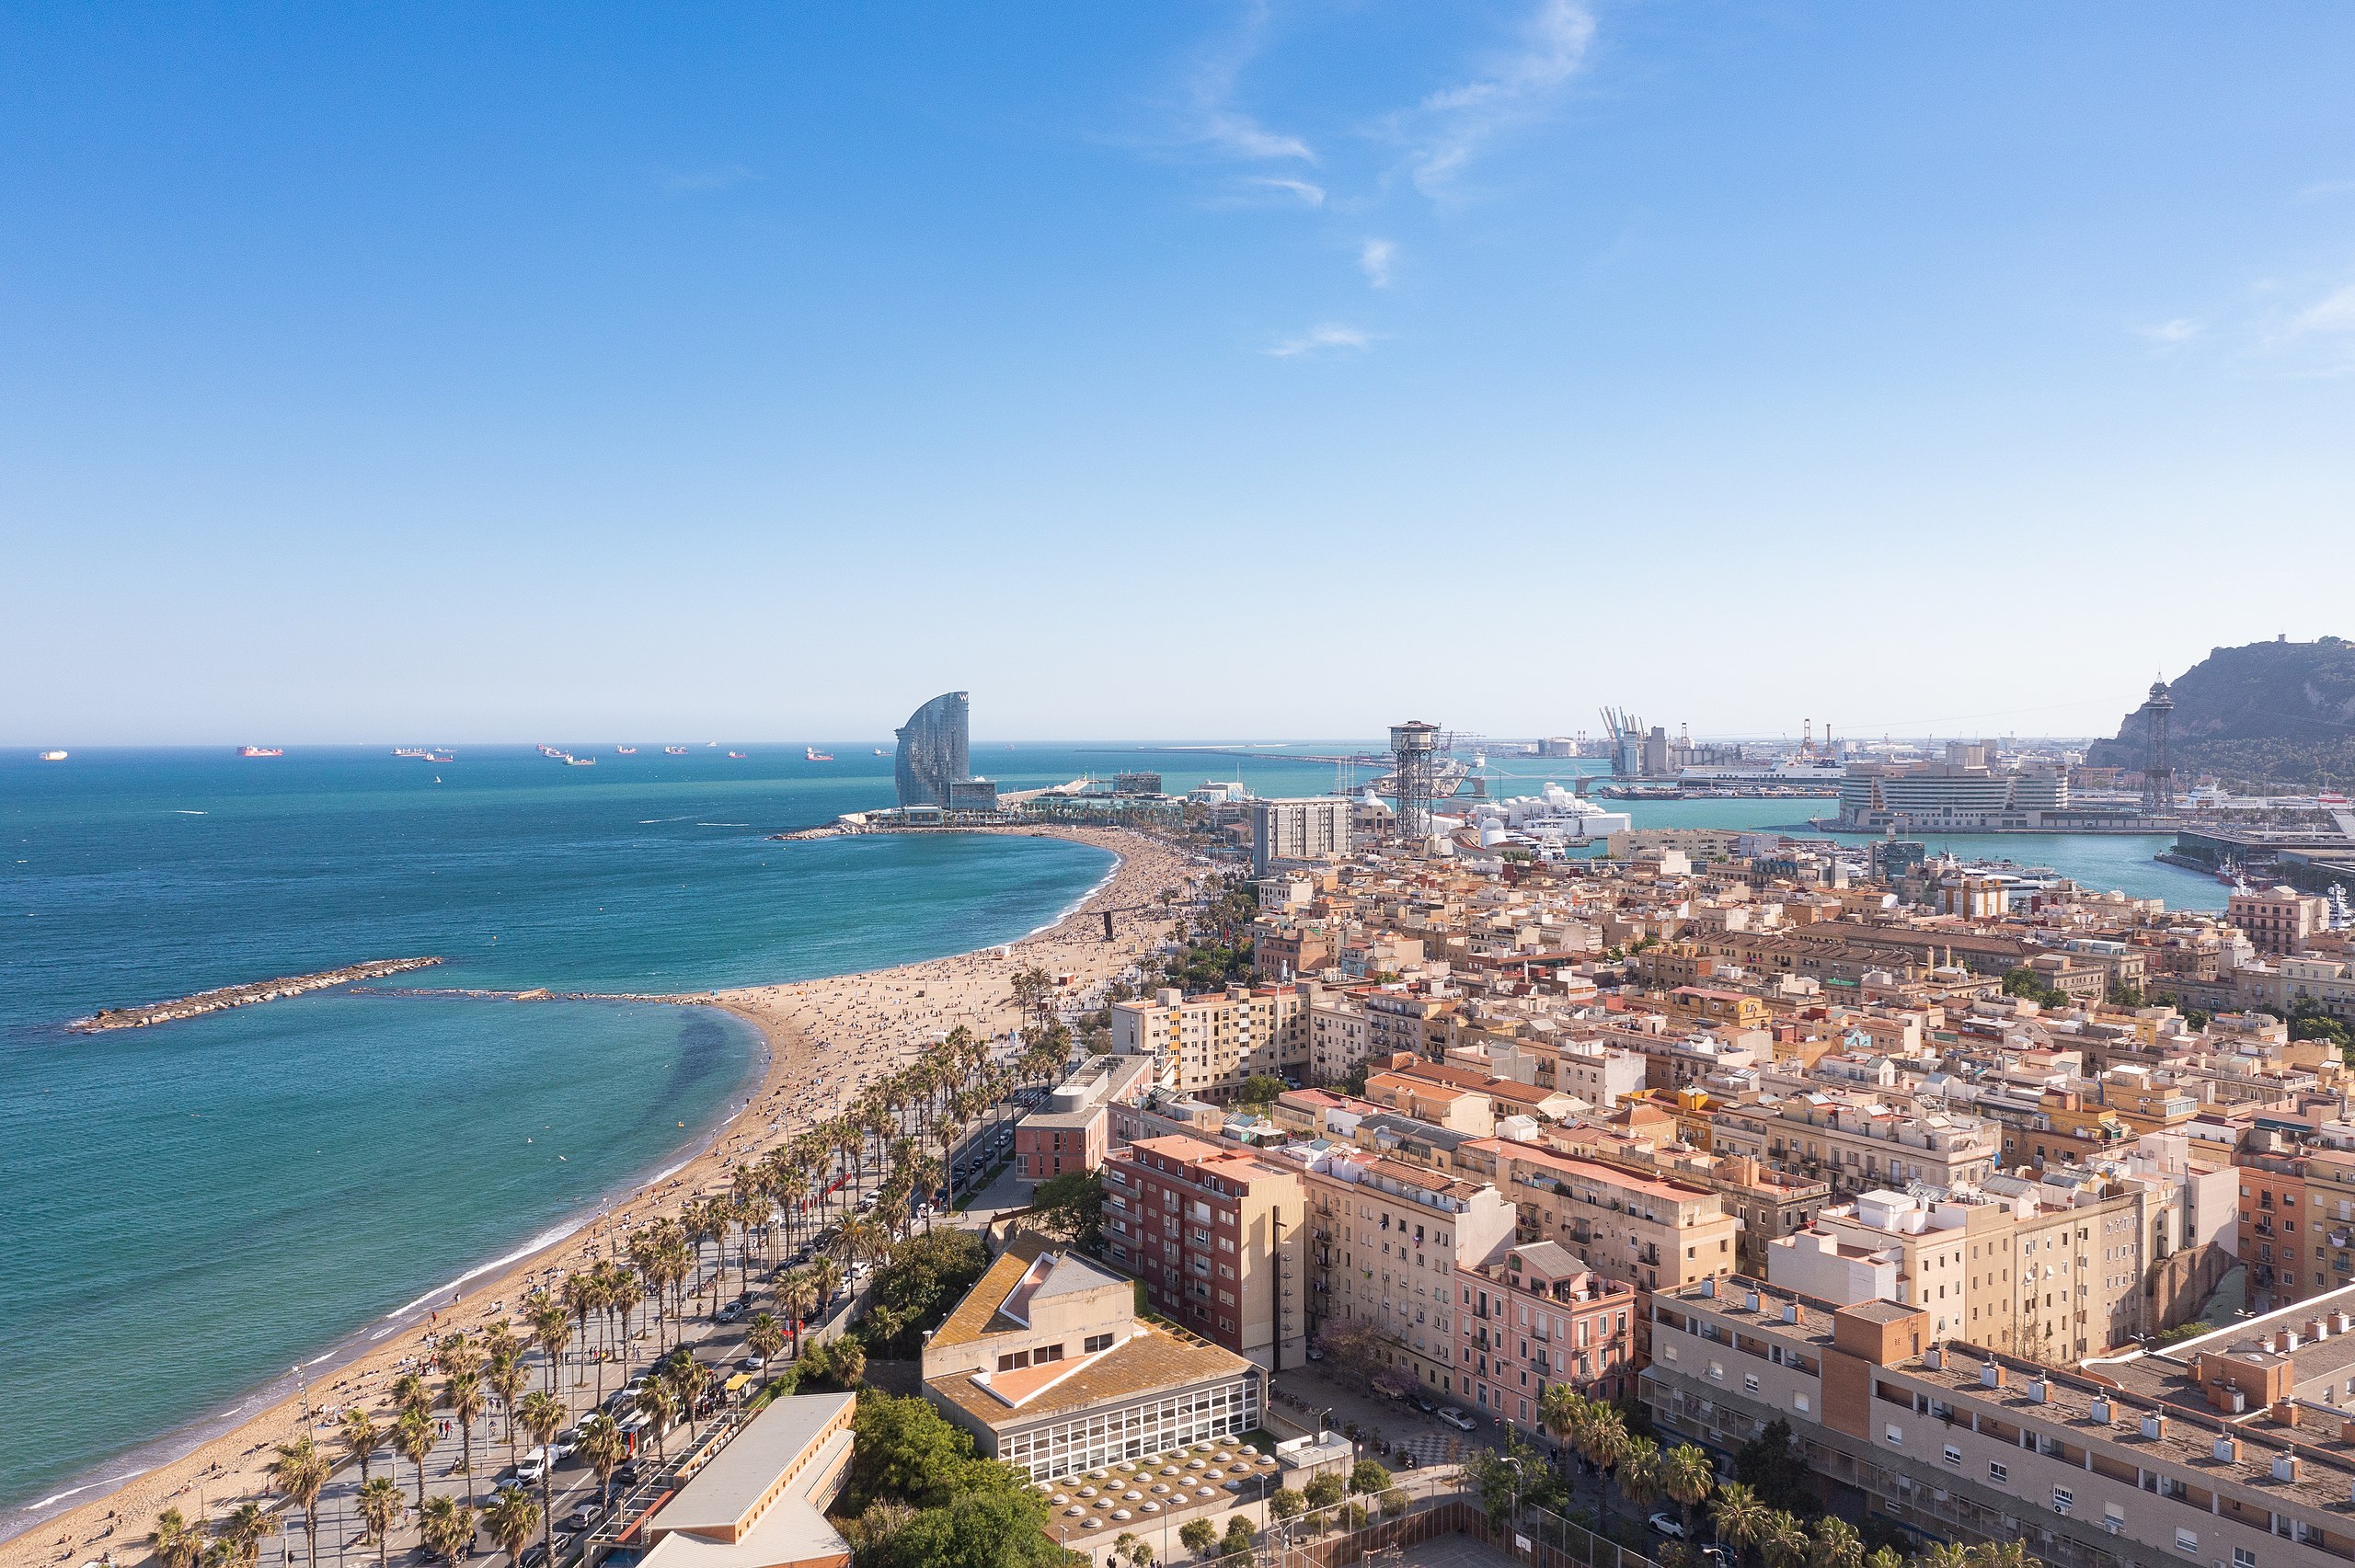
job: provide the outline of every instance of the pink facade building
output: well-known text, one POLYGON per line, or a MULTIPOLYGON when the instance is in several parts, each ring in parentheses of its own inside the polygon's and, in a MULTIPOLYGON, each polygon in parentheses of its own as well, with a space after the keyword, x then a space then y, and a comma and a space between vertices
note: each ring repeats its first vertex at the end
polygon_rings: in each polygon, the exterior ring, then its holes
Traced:
POLYGON ((1494 1264, 1466 1266, 1456 1279, 1464 1308, 1458 1314, 1458 1387, 1483 1411, 1522 1426, 1536 1425, 1545 1391, 1552 1384, 1567 1383, 1587 1397, 1617 1399, 1630 1392, 1634 1369, 1634 1320, 1638 1294, 1631 1284, 1596 1276, 1579 1256, 1552 1241, 1518 1244, 1494 1264))

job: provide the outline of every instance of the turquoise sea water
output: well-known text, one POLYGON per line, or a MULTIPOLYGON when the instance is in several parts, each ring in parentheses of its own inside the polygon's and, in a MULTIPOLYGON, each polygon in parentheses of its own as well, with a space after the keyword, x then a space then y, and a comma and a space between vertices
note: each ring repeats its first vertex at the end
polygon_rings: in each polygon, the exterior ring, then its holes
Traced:
MULTIPOLYGON (((0 1319, 12 1350, 0 1364, 0 1535, 25 1526, 62 1490, 121 1473, 158 1435, 220 1417, 429 1291, 594 1209, 600 1199, 667 1163, 728 1111, 757 1068, 758 1042, 725 1015, 701 1009, 316 994, 140 1031, 70 1036, 62 1024, 90 1011, 371 958, 439 953, 453 962, 393 984, 662 992, 844 972, 1004 942, 1054 919, 1109 868, 1100 852, 1053 841, 966 837, 771 842, 764 835, 890 800, 890 762, 867 743, 832 745, 839 762, 807 762, 800 745, 638 752, 574 742, 598 767, 566 769, 524 748, 464 748, 454 763, 393 760, 383 749, 297 750, 270 761, 198 751, 78 752, 63 765, 0 757, 0 1319)), ((1158 768, 1171 790, 1235 778, 1269 795, 1324 793, 1337 770, 1284 754, 1366 745, 1328 742, 1235 757, 1192 750, 976 746, 973 768, 1016 788, 1134 767, 1158 768)), ((2039 837, 1951 841, 1958 853, 2003 854, 2193 908, 2221 904, 2220 887, 2149 860, 2152 840, 2039 837)), ((1639 803, 1638 825, 1778 826, 1805 818, 1809 802, 1639 803)), ((1529 793, 1572 764, 1499 758, 1489 768, 1496 794, 1529 793)))

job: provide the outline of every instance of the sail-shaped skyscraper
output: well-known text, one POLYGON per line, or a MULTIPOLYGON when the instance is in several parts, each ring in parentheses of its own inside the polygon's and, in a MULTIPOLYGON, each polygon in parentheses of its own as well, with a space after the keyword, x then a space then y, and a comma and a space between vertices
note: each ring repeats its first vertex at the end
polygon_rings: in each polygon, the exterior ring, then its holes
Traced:
POLYGON ((898 744, 894 770, 899 806, 951 806, 951 785, 968 779, 970 758, 969 732, 970 712, 969 692, 959 691, 942 694, 920 706, 896 733, 898 744))

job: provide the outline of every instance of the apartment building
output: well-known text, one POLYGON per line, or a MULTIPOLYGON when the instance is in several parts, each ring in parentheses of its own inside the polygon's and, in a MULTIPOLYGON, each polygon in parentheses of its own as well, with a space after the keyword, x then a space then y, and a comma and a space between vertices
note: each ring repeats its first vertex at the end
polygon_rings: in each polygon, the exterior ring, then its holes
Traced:
POLYGON ((1223 1148, 1186 1136, 1146 1139, 1111 1153, 1104 1162, 1106 1253, 1143 1282, 1150 1305, 1197 1334, 1272 1370, 1303 1364, 1309 1328, 1304 1296, 1304 1186, 1298 1173, 1237 1148, 1223 1148))
POLYGON ((1853 1194, 1914 1182, 1945 1188, 1979 1183, 1997 1169, 1999 1129, 1982 1117, 1945 1112, 1917 1114, 1859 1096, 1819 1092, 1780 1099, 1730 1103, 1713 1113, 1715 1151, 1744 1155, 1830 1182, 1837 1192, 1853 1194))
POLYGON ((2287 886, 2276 886, 2259 892, 2234 892, 2228 899, 2225 917, 2228 923, 2243 932, 2258 952, 2292 956, 2301 951, 2312 936, 2329 926, 2329 905, 2325 898, 2302 895, 2287 886))
POLYGON ((1104 1055, 1089 1058, 1050 1094, 1045 1104, 1025 1116, 1015 1127, 1017 1173, 1021 1181, 1035 1184, 1072 1172, 1092 1170, 1100 1165, 1111 1143, 1111 1108, 1118 1103, 1136 1101, 1150 1084, 1152 1063, 1149 1058, 1104 1055))
POLYGON ((1552 1086, 1603 1112, 1615 1108, 1622 1097, 1647 1087, 1647 1059, 1640 1053, 1598 1041, 1570 1041, 1552 1054, 1552 1086))
POLYGON ((1472 1140, 1456 1151, 1463 1169, 1489 1180, 1514 1203, 1519 1241, 1551 1240, 1583 1256, 1599 1274, 1647 1289, 1673 1288, 1691 1280, 1733 1272, 1738 1225, 1716 1193, 1569 1156, 1546 1146, 1495 1138, 1472 1140))
POLYGON ((1288 863, 1337 859, 1349 854, 1351 803, 1341 797, 1258 799, 1250 807, 1253 830, 1252 858, 1255 876, 1266 876, 1274 866, 1288 863))
POLYGON ((1327 991, 1310 1008, 1310 1055, 1308 1082, 1321 1085, 1340 1083, 1361 1064, 1373 1059, 1372 1036, 1367 1013, 1357 997, 1327 991))
POLYGON ((1566 1383, 1590 1398, 1619 1399, 1631 1389, 1638 1296, 1632 1285, 1596 1275, 1582 1259, 1553 1242, 1542 1241, 1513 1247, 1496 1262, 1467 1268, 1458 1278, 1466 1298, 1456 1316, 1458 1395, 1468 1389, 1470 1404, 1526 1426, 1537 1421, 1547 1387, 1566 1383))
POLYGON ((1878 1298, 1924 1310, 1933 1335, 2062 1363, 2101 1354, 2145 1332, 2145 1213, 2154 1190, 2141 1183, 2115 1185, 2080 1194, 1998 1178, 1999 1191, 1937 1195, 1878 1191, 1819 1214, 1809 1231, 1770 1244, 1767 1277, 1772 1284, 1840 1305, 1878 1298))
POLYGON ((1650 1299, 1652 1361, 1637 1380, 1662 1442, 1690 1441, 1728 1455, 1777 1418, 1789 1422, 1815 1474, 1911 1532, 1966 1543, 2021 1539, 2037 1560, 2064 1568, 2342 1568, 2355 1557, 2355 1424, 2317 1401, 2355 1373, 2348 1297, 2336 1297, 2154 1353, 2100 1362, 2080 1375, 2004 1354, 1940 1344, 1923 1308, 1879 1300, 1837 1309, 1738 1278, 1707 1282, 1650 1299))
POLYGON ((1516 1210, 1494 1186, 1357 1149, 1322 1150, 1307 1156, 1304 1170, 1309 1207, 1311 1309, 1316 1329, 1338 1323, 1369 1323, 1388 1342, 1391 1362, 1425 1387, 1455 1392, 1456 1319, 1466 1299, 1465 1271, 1495 1259, 1514 1242, 1516 1210))
POLYGON ((1305 983, 1291 986, 1236 988, 1189 997, 1166 987, 1149 1000, 1121 1001, 1111 1005, 1111 1047, 1115 1054, 1152 1057, 1156 1062, 1155 1085, 1219 1102, 1230 1101, 1248 1078, 1259 1074, 1297 1081, 1309 1068, 1309 1016, 1318 988, 1305 983))
POLYGON ((2240 1196, 2236 1254, 2247 1265, 2250 1304, 2261 1310, 2287 1306, 2327 1288, 2330 1230, 2324 1229, 2323 1210, 2309 1211, 2308 1159, 2269 1137, 2234 1154, 2240 1196), (2326 1251, 2310 1265, 2307 1248, 2318 1244, 2326 1251))

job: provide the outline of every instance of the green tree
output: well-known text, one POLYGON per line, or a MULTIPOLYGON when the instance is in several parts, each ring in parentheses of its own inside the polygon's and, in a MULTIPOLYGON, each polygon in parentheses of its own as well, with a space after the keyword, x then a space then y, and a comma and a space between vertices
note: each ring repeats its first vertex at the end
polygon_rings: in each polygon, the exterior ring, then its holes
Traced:
POLYGON ((1392 1485, 1392 1476, 1386 1469, 1372 1459, 1361 1459, 1355 1462, 1350 1473, 1348 1484, 1350 1492, 1356 1494, 1377 1494, 1392 1485))
POLYGON ((1810 1542, 1804 1526, 1789 1513, 1775 1511, 1760 1537, 1759 1546, 1763 1562, 1771 1568, 1798 1568, 1807 1561, 1810 1542))
POLYGON ((1855 1527, 1836 1516, 1826 1515, 1815 1521, 1807 1557, 1808 1568, 1862 1568, 1864 1557, 1862 1542, 1855 1527))
POLYGON ((500 1487, 483 1512, 483 1523, 513 1563, 520 1564, 520 1553, 542 1523, 542 1505, 519 1487, 511 1485, 500 1487))
POLYGON ((1763 1540, 1772 1522, 1773 1511, 1758 1499, 1752 1488, 1737 1481, 1719 1485, 1709 1507, 1717 1537, 1739 1554, 1752 1551, 1763 1540))
POLYGON ((476 1509, 445 1494, 430 1498, 420 1515, 420 1538, 427 1550, 454 1567, 469 1554, 476 1534, 477 1520, 476 1509))
POLYGON ((627 1441, 618 1425, 610 1415, 598 1411, 580 1423, 576 1452, 591 1468, 598 1478, 600 1505, 610 1506, 610 1482, 613 1472, 619 1467, 626 1454, 627 1441))
POLYGON ((240 1568, 253 1568, 258 1561, 261 1542, 279 1532, 279 1520, 257 1503, 249 1501, 238 1505, 224 1519, 218 1529, 220 1539, 227 1548, 230 1560, 240 1568))
POLYGON ((1306 1505, 1311 1508, 1319 1509, 1328 1508, 1340 1502, 1346 1494, 1346 1483, 1340 1476, 1328 1473, 1313 1478, 1306 1485, 1304 1494, 1306 1505))
POLYGON ((1279 1520, 1288 1520, 1300 1515, 1307 1505, 1303 1492, 1289 1488, 1277 1490, 1269 1499, 1269 1508, 1272 1516, 1279 1520))
POLYGON ((1714 1469, 1705 1451, 1693 1445, 1683 1444, 1662 1455, 1658 1466, 1660 1491, 1678 1505, 1681 1519, 1690 1536, 1694 1509, 1707 1499, 1717 1482, 1714 1469))
POLYGON ((417 1507, 421 1511, 425 1505, 424 1467, 434 1447, 435 1437, 432 1422, 423 1410, 411 1406, 403 1410, 393 1428, 392 1445, 400 1457, 411 1462, 416 1471, 417 1507))
POLYGON ((1256 1539, 1256 1533, 1249 1519, 1239 1512, 1230 1516, 1225 1532, 1220 1546, 1222 1562, 1228 1568, 1254 1568, 1253 1548, 1256 1539))
POLYGON ((396 1480, 387 1475, 365 1481, 355 1496, 365 1539, 378 1549, 380 1568, 384 1568, 388 1560, 389 1536, 408 1512, 408 1505, 396 1480))
POLYGON ((370 1466, 373 1452, 384 1443, 385 1434, 376 1425, 366 1408, 355 1405, 347 1410, 338 1429, 338 1436, 348 1458, 357 1461, 361 1467, 363 1486, 370 1478, 370 1466))
POLYGON ((564 1402, 543 1389, 525 1395, 518 1404, 512 1419, 524 1428, 539 1449, 543 1460, 541 1471, 544 1540, 548 1547, 551 1565, 553 1562, 552 1528, 553 1512, 552 1484, 556 1460, 553 1445, 557 1433, 564 1427, 569 1417, 564 1402))
POLYGON ((1096 1171, 1070 1172, 1040 1184, 1034 1194, 1032 1218, 1043 1230, 1084 1251, 1093 1251, 1101 1245, 1104 1199, 1102 1178, 1096 1171))
POLYGON ((895 1496, 923 1509, 947 1502, 976 1464, 972 1441, 968 1432, 948 1422, 927 1400, 871 1392, 861 1397, 855 1417, 855 1444, 844 1488, 842 1513, 856 1516, 876 1498, 895 1496))
POLYGON ((1778 1417, 1767 1425, 1755 1438, 1735 1452, 1734 1477, 1753 1489, 1760 1500, 1773 1508, 1795 1515, 1814 1512, 1816 1507, 1806 1482, 1809 1471, 1802 1453, 1798 1449, 1789 1422, 1778 1417))
POLYGON ((1267 1074, 1252 1074, 1242 1083, 1237 1096, 1244 1104, 1262 1108, 1273 1103, 1286 1090, 1281 1079, 1267 1074))
POLYGON ((1007 1466, 987 1464, 990 1476, 944 1505, 919 1509, 892 1539, 885 1568, 1060 1568, 1073 1558, 1047 1534, 1047 1509, 1038 1496, 1020 1484, 1007 1466))
POLYGON ((1179 1528, 1179 1539, 1197 1559, 1209 1555, 1219 1543, 1219 1536, 1215 1526, 1206 1517, 1198 1517, 1189 1521, 1179 1528))
POLYGON ((155 1525, 147 1540, 161 1568, 193 1568, 202 1554, 204 1540, 201 1528, 190 1526, 178 1507, 167 1507, 158 1515, 155 1525))
POLYGON ((301 1509, 305 1524, 306 1554, 312 1568, 317 1565, 318 1497, 332 1471, 332 1462, 306 1430, 289 1442, 279 1446, 269 1469, 272 1483, 281 1494, 301 1509))

